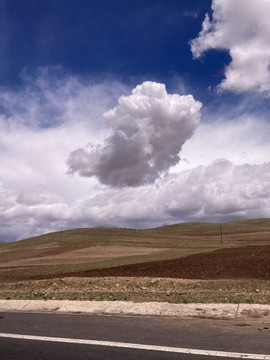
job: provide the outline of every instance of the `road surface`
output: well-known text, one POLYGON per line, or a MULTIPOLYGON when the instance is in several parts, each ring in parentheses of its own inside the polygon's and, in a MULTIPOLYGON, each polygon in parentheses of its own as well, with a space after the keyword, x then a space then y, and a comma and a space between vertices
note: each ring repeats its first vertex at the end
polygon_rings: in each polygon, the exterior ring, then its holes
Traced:
POLYGON ((207 360, 239 358, 260 359, 270 359, 270 323, 263 323, 259 321, 245 322, 237 320, 183 319, 160 317, 145 317, 115 316, 47 314, 27 313, 8 313, 0 313, 0 343, 1 359, 14 359, 27 360, 31 359, 48 360, 60 359, 93 360, 118 360, 122 359, 137 360, 161 359, 172 360, 177 359, 184 360, 207 360), (249 354, 248 358, 243 356, 249 354))

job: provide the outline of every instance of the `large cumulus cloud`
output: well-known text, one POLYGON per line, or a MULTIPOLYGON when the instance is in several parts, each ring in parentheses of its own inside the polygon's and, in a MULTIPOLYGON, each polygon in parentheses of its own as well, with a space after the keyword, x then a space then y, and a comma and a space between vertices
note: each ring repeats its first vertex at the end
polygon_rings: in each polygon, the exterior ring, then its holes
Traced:
POLYGON ((270 72, 269 68, 270 62, 270 24, 269 20, 270 4, 269 0, 212 0, 212 7, 213 12, 212 18, 207 14, 203 23, 202 29, 197 38, 191 42, 191 48, 194 58, 198 58, 205 52, 212 49, 229 51, 232 60, 225 70, 225 78, 219 86, 219 91, 227 90, 239 93, 249 91, 255 91, 269 95, 270 91, 270 72))
POLYGON ((112 130, 112 135, 107 138, 102 146, 94 147, 89 151, 82 149, 78 149, 72 152, 68 160, 69 172, 74 173, 78 171, 81 176, 89 177, 96 176, 104 184, 108 184, 115 187, 131 186, 137 186, 154 182, 159 176, 179 161, 179 153, 183 145, 192 135, 199 122, 201 103, 197 101, 190 95, 184 96, 168 94, 164 84, 149 81, 135 87, 130 96, 121 96, 117 106, 104 114, 107 124, 112 130))

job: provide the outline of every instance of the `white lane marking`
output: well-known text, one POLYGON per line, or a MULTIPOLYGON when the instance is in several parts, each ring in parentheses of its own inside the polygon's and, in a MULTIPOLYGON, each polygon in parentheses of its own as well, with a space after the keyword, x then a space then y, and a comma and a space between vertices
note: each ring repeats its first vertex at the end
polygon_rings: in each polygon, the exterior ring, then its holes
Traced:
POLYGON ((202 355, 218 357, 223 357, 239 359, 267 360, 270 360, 270 355, 262 354, 239 353, 235 352, 216 351, 210 350, 191 349, 185 348, 171 347, 151 345, 140 344, 119 342, 103 341, 96 340, 78 339, 68 338, 48 337, 44 336, 24 335, 18 334, 0 333, 0 337, 5 338, 9 338, 25 340, 43 341, 50 342, 56 342, 78 344, 93 345, 97 346, 114 347, 131 349, 146 350, 177 353, 196 355, 202 355))

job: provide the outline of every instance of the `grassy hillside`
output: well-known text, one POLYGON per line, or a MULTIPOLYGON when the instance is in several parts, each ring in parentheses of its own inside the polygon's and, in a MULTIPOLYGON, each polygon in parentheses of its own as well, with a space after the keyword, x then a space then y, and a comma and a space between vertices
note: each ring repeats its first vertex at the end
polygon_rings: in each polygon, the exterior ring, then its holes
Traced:
POLYGON ((1 280, 10 279, 25 279, 33 277, 52 277, 56 275, 68 273, 121 265, 178 258, 193 254, 212 251, 217 249, 253 245, 265 245, 270 244, 270 219, 254 219, 228 222, 220 224, 214 223, 184 223, 143 230, 111 228, 100 228, 78 229, 52 233, 12 243, 0 245, 0 276, 1 280))

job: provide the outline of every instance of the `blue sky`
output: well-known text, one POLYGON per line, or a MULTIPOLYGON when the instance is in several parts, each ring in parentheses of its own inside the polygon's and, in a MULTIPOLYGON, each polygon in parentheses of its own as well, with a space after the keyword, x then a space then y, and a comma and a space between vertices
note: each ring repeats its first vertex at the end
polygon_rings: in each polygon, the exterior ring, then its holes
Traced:
MULTIPOLYGON (((138 77, 142 80, 149 80, 148 75, 158 80, 170 78, 175 73, 185 74, 192 77, 202 71, 190 59, 190 49, 187 42, 196 36, 201 26, 205 13, 210 10, 211 1, 166 1, 154 0, 140 1, 116 0, 88 1, 61 0, 15 1, 1 1, 2 64, 1 79, 3 83, 8 85, 18 83, 21 70, 25 67, 31 71, 40 66, 51 66, 60 65, 73 73, 97 76, 116 76, 120 79, 130 77, 138 77)), ((212 71, 207 64, 204 71, 212 71)))
POLYGON ((142 228, 187 221, 226 221, 245 218, 270 217, 269 109, 270 77, 270 28, 267 16, 270 10, 270 0, 244 0, 66 0, 1 0, 0 8, 0 241, 7 242, 63 228, 103 226, 117 226, 142 228))

